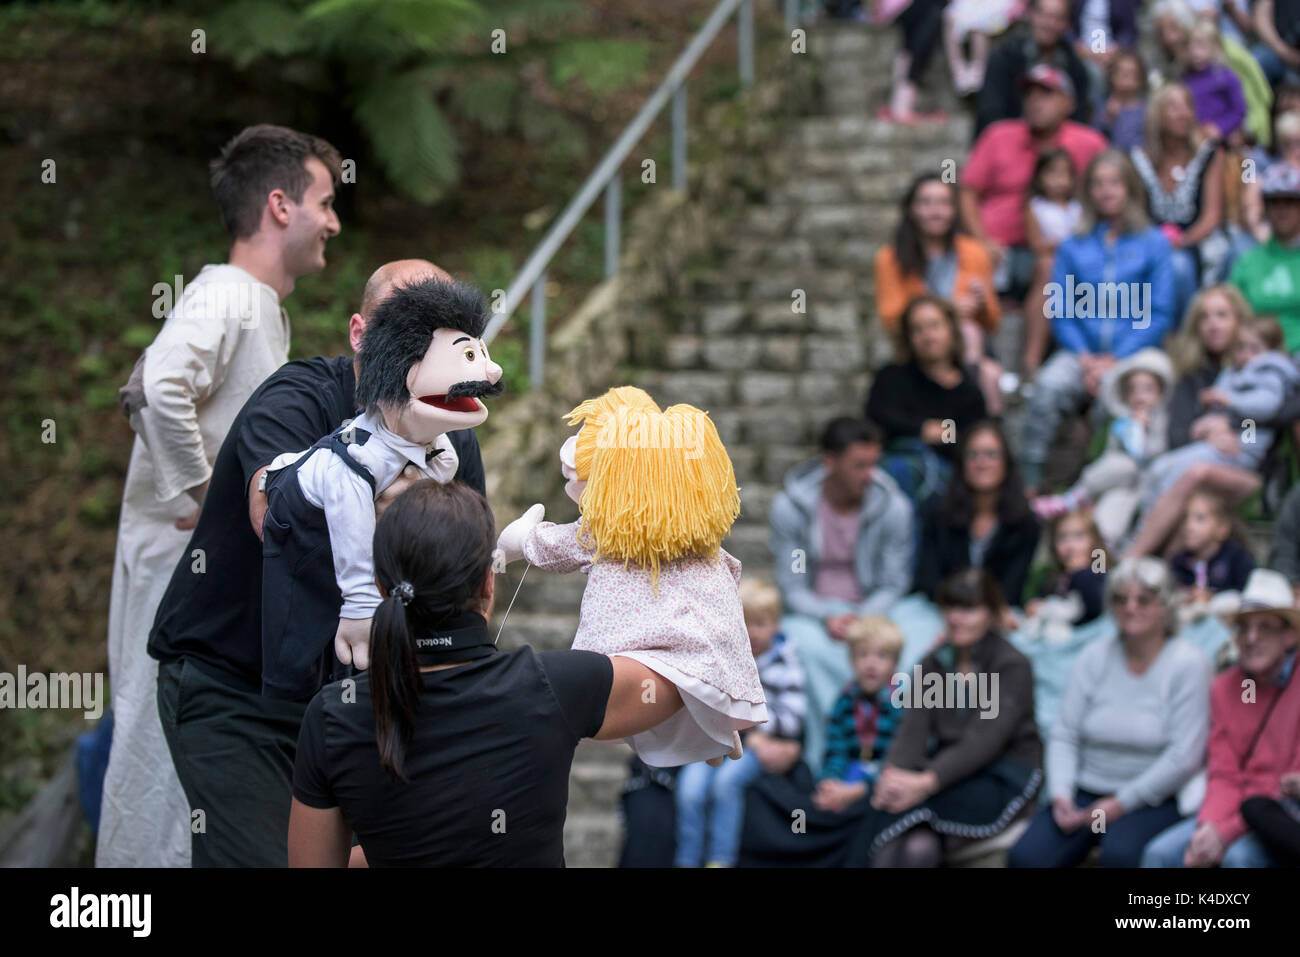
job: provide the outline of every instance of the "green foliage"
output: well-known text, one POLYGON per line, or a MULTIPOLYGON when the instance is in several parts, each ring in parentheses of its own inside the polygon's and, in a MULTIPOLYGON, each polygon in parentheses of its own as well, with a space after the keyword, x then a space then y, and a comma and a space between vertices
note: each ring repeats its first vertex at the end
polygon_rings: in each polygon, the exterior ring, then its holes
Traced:
POLYGON ((383 76, 364 88, 356 100, 354 115, 360 127, 365 131, 377 158, 389 179, 402 187, 408 195, 420 202, 433 203, 458 177, 455 135, 442 112, 428 95, 427 70, 416 70, 406 74, 383 76))
POLYGON ((622 89, 640 80, 646 72, 650 53, 650 45, 640 41, 591 39, 581 39, 565 44, 557 49, 552 60, 552 75, 557 86, 571 86, 578 78, 589 91, 599 94, 604 94, 622 89))

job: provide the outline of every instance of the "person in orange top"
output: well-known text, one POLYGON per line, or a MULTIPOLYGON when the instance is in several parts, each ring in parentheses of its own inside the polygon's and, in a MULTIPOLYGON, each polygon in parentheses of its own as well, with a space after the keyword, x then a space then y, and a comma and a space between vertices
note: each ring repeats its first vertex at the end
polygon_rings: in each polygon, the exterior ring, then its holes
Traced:
POLYGON ((879 249, 875 261, 877 313, 884 328, 893 333, 908 302, 927 293, 951 302, 960 321, 965 362, 976 370, 990 415, 1001 413, 1001 396, 998 383, 1002 370, 988 345, 988 336, 997 330, 1002 315, 992 278, 992 264, 982 244, 958 232, 957 197, 955 185, 945 182, 939 174, 929 173, 915 178, 905 195, 894 242, 879 249))

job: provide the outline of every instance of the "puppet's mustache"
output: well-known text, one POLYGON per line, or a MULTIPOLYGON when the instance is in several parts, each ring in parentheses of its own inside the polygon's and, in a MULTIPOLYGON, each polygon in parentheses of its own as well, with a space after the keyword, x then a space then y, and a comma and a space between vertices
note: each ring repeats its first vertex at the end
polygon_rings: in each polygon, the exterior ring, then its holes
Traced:
POLYGON ((504 392, 505 386, 503 379, 494 384, 487 380, 469 380, 454 384, 448 390, 445 396, 449 399, 464 397, 470 397, 474 398, 498 396, 504 392))

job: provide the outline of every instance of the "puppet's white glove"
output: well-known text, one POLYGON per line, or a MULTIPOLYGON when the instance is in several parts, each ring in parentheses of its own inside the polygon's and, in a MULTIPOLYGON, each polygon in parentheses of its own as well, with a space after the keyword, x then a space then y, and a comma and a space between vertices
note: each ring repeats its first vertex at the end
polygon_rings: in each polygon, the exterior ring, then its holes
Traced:
POLYGON ((566 479, 565 492, 572 501, 578 504, 583 490, 586 486, 586 481, 579 481, 576 466, 576 447, 578 434, 569 437, 562 446, 559 453, 562 475, 566 479))
POLYGON ((336 656, 341 663, 354 665, 358 670, 365 670, 369 664, 368 648, 372 619, 356 619, 340 618, 334 644, 336 656))
POLYGON ((529 534, 544 518, 544 504, 538 503, 530 508, 520 517, 505 527, 498 538, 497 547, 493 553, 493 570, 497 573, 504 573, 507 563, 523 558, 523 546, 529 534))

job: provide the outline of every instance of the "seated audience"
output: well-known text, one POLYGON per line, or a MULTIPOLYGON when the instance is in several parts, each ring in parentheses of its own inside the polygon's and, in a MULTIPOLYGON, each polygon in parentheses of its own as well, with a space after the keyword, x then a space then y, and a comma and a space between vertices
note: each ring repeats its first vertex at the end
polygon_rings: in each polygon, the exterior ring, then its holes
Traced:
POLYGON ((1038 497, 1032 502, 1035 511, 1043 520, 1088 504, 1096 504, 1095 515, 1105 541, 1113 547, 1127 531, 1137 505, 1141 476, 1150 463, 1167 449, 1166 407, 1173 376, 1172 367, 1167 357, 1160 349, 1146 348, 1116 363, 1104 376, 1101 388, 1102 403, 1111 416, 1105 450, 1101 456, 1084 468, 1079 481, 1064 493, 1038 497))
POLYGON ((1168 345, 1177 376, 1168 407, 1168 448, 1175 449, 1192 442, 1191 429, 1194 422, 1202 413, 1200 398, 1202 392, 1211 387, 1225 366, 1231 363, 1238 330, 1253 320, 1253 313, 1242 295, 1233 285, 1221 284, 1204 289, 1193 299, 1184 324, 1168 345))
POLYGON ((1221 497, 1209 491, 1199 491, 1188 500, 1181 528, 1181 548, 1170 558, 1170 571, 1178 585, 1187 593, 1186 597, 1193 602, 1206 602, 1217 592, 1242 590, 1255 566, 1254 559, 1250 552, 1237 538, 1237 530, 1233 515, 1221 497))
POLYGON ((1014 27, 990 54, 983 85, 978 96, 973 134, 976 138, 989 126, 997 121, 1020 118, 1024 112, 1022 97, 1024 79, 1037 65, 1050 66, 1068 75, 1071 85, 1078 95, 1072 107, 1073 119, 1081 123, 1090 115, 1089 75, 1087 69, 1066 37, 1070 24, 1070 0, 1031 0, 1027 23, 1014 27))
MULTIPOLYGON (((1024 118, 1005 119, 984 130, 975 142, 960 177, 962 220, 969 233, 984 244, 995 267, 995 284, 999 292, 1015 300, 1023 300, 1033 276, 1034 256, 1028 247, 1025 219, 1026 199, 1040 152, 1050 148, 1065 148, 1079 170, 1105 149, 1105 141, 1095 130, 1068 119, 1075 107, 1075 85, 1069 75, 1057 68, 1040 63, 1025 74, 1024 118)), ((1041 0, 1049 5, 1060 0, 1041 0)))
POLYGON ((826 750, 819 781, 812 798, 814 806, 823 811, 842 811, 868 795, 886 757, 902 713, 893 700, 894 680, 904 642, 902 632, 884 616, 865 616, 850 626, 846 639, 855 676, 837 700, 831 712, 826 750))
POLYGON ((816 772, 825 746, 825 725, 831 706, 852 673, 844 640, 851 622, 862 615, 883 613, 907 591, 913 558, 912 506, 891 478, 878 467, 884 438, 878 426, 858 419, 838 418, 828 424, 821 438, 821 458, 794 468, 787 477, 784 490, 776 496, 770 510, 771 542, 776 579, 786 611, 781 627, 803 666, 808 704, 804 743, 806 760, 816 772))
POLYGON ((1098 639, 1085 646, 1073 663, 1056 722, 1047 739, 1046 767, 1052 805, 1040 811, 1009 853, 1008 864, 1013 867, 1070 867, 1081 863, 1093 847, 1100 847, 1099 866, 1136 867, 1149 840, 1180 820, 1176 794, 1201 768, 1208 734, 1211 667, 1199 650, 1174 634, 1177 627, 1174 584, 1162 562, 1147 558, 1119 564, 1109 576, 1107 601, 1116 623, 1117 635, 1098 639))
POLYGON ((1240 290, 1256 313, 1276 316, 1285 334, 1287 352, 1300 352, 1300 168, 1282 161, 1270 166, 1259 180, 1266 216, 1272 232, 1271 238, 1239 258, 1231 271, 1230 282, 1240 290))
POLYGON ((1217 27, 1211 21, 1200 19, 1193 25, 1188 38, 1181 82, 1190 92, 1201 134, 1210 141, 1226 141, 1240 138, 1237 134, 1246 120, 1246 102, 1242 84, 1235 73, 1225 64, 1225 55, 1217 27))
POLYGON ((1242 803, 1253 796, 1280 798, 1282 775, 1295 770, 1296 755, 1300 752, 1300 681, 1295 678, 1296 649, 1300 633, 1300 613, 1286 577, 1268 569, 1255 569, 1242 595, 1241 610, 1235 617, 1235 641, 1240 654, 1238 663, 1214 679, 1210 697, 1210 728, 1207 789, 1198 815, 1166 829, 1148 844, 1142 859, 1143 867, 1265 867, 1277 864, 1268 848, 1248 826, 1242 814, 1242 803))
POLYGON ((1040 534, 1040 526, 1029 507, 1015 461, 1010 454, 1004 434, 998 424, 987 421, 966 429, 958 438, 958 467, 944 496, 931 500, 923 511, 921 544, 913 589, 935 601, 942 582, 961 570, 975 568, 987 571, 1009 603, 1019 605, 1040 534))
POLYGON ((1174 282, 1173 318, 1177 323, 1206 275, 1213 282, 1220 278, 1230 248, 1223 227, 1223 158, 1216 142, 1201 136, 1196 127, 1194 105, 1187 87, 1172 82, 1155 91, 1148 104, 1146 145, 1135 147, 1130 153, 1146 194, 1148 214, 1170 243, 1174 282))
POLYGON ((1242 476, 1240 487, 1247 495, 1224 493, 1235 505, 1259 488, 1261 481, 1260 470, 1273 443, 1276 424, 1300 386, 1300 370, 1282 350, 1281 326, 1273 319, 1256 319, 1239 330, 1232 365, 1220 373, 1212 388, 1203 391, 1200 396, 1203 413, 1191 426, 1192 442, 1158 457, 1144 475, 1140 492, 1141 524, 1129 550, 1131 556, 1153 553, 1173 531, 1192 492, 1179 480, 1205 466, 1234 470, 1242 476))
POLYGON ((1002 370, 986 345, 991 335, 997 331, 1001 315, 993 280, 991 262, 982 244, 959 232, 956 188, 936 174, 920 174, 905 193, 893 244, 882 245, 875 258, 875 282, 878 317, 885 330, 895 331, 905 307, 916 297, 928 294, 951 303, 960 321, 963 363, 976 369, 986 402, 996 409, 1001 401, 998 380, 1002 370))
POLYGON ((880 369, 875 375, 866 404, 866 418, 880 426, 885 432, 885 452, 879 464, 917 506, 946 489, 956 455, 956 439, 965 429, 987 417, 983 395, 962 363, 961 340, 955 313, 945 301, 928 295, 912 299, 902 315, 895 351, 897 361, 880 369))
POLYGON ((1084 211, 1078 199, 1078 176, 1073 160, 1067 150, 1056 148, 1046 150, 1039 154, 1030 186, 1025 219, 1028 245, 1035 258, 1035 274, 1024 304, 1025 342, 1022 367, 1031 374, 1041 365, 1048 345, 1049 331, 1044 311, 1046 283, 1050 282, 1057 248, 1077 231, 1084 211))
POLYGON ((866 800, 895 734, 902 713, 894 698, 896 672, 903 643, 902 633, 884 616, 870 615, 855 620, 847 630, 845 642, 850 647, 853 675, 834 704, 820 776, 815 786, 807 764, 800 762, 786 773, 774 768, 758 776, 747 794, 741 850, 741 866, 843 866, 854 834, 868 808, 866 800), (804 826, 796 831, 789 825, 797 816, 804 826))
POLYGON ((1034 798, 1041 784, 1042 749, 1034 716, 1033 677, 1029 661, 1002 636, 1001 625, 1007 609, 995 580, 984 570, 969 568, 943 581, 935 595, 945 622, 940 645, 922 659, 904 696, 904 713, 884 766, 870 793, 870 807, 853 839, 847 862, 849 866, 937 867, 948 851, 967 841, 984 839, 1000 833, 1034 798))
POLYGON ((1061 418, 1097 396, 1104 375, 1116 362, 1146 347, 1158 347, 1171 324, 1173 299, 1169 265, 1169 243, 1152 225, 1139 203, 1143 187, 1127 156, 1112 149, 1096 157, 1085 171, 1083 187, 1085 214, 1084 231, 1064 242, 1058 249, 1052 283, 1053 298, 1048 303, 1058 348, 1039 371, 1025 416, 1021 460, 1027 485, 1036 491, 1043 482, 1043 466, 1061 418), (1128 294, 1107 295, 1117 289, 1128 294))
POLYGON ((1046 597, 1065 598, 1072 594, 1078 596, 1079 614, 1069 623, 1076 626, 1088 623, 1103 615, 1109 555, 1096 523, 1088 512, 1076 509, 1056 517, 1049 526, 1048 537, 1051 547, 1051 569, 1039 585, 1036 597, 1027 602, 1025 607, 1026 617, 1034 618, 1046 597))
POLYGON ((1294 0, 1255 0, 1253 7, 1253 24, 1258 40, 1251 51, 1259 63, 1270 83, 1275 87, 1285 83, 1300 82, 1300 5, 1294 0))
POLYGON ((1125 50, 1117 53, 1107 69, 1107 96, 1102 108, 1098 111, 1093 124, 1107 139, 1112 147, 1126 151, 1141 144, 1144 136, 1145 102, 1147 91, 1147 78, 1145 68, 1137 52, 1125 50))
POLYGON ((728 867, 736 865, 748 783, 763 772, 785 774, 799 761, 806 705, 802 671, 792 649, 778 629, 781 616, 780 594, 773 585, 746 578, 740 583, 740 594, 752 651, 755 657, 769 715, 768 723, 744 733, 742 758, 715 766, 700 761, 683 766, 678 774, 675 789, 676 815, 676 867, 728 867))

